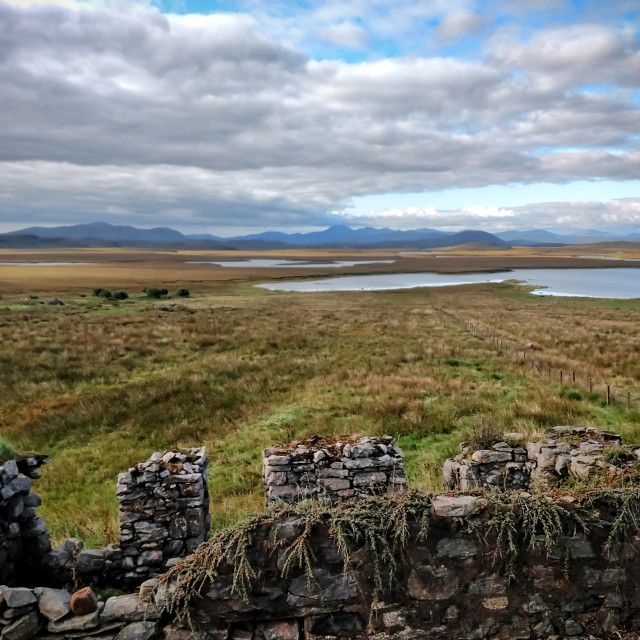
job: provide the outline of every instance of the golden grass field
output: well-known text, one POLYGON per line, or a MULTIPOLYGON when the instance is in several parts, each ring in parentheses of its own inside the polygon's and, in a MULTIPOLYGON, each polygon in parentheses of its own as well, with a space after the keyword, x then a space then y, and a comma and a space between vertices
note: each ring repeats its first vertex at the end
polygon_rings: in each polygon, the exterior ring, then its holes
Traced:
MULTIPOLYGON (((390 252, 227 252, 223 254, 102 249, 0 253, 0 261, 93 262, 91 266, 55 267, 0 267, 0 393, 0 435, 21 451, 49 452, 52 460, 35 486, 45 502, 41 510, 56 540, 75 534, 92 546, 117 540, 116 474, 160 449, 206 444, 210 453, 213 527, 226 526, 263 507, 259 451, 270 444, 317 434, 392 434, 406 451, 406 464, 411 486, 439 488, 441 463, 475 425, 486 421, 502 429, 536 432, 557 424, 593 425, 618 430, 629 441, 640 441, 640 414, 605 405, 602 397, 547 379, 468 331, 451 316, 455 313, 482 324, 515 343, 536 342, 541 357, 589 371, 594 377, 612 379, 619 387, 640 393, 640 302, 534 297, 522 286, 508 284, 391 291, 304 294, 273 292, 251 286, 258 281, 363 272, 490 269, 539 266, 617 266, 633 264, 577 256, 615 254, 602 246, 494 251, 466 247, 416 257, 390 252), (337 269, 227 269, 210 265, 186 265, 183 261, 251 257, 398 259, 396 263, 337 269), (180 305, 173 313, 159 311, 140 293, 143 286, 190 289, 191 298, 170 300, 180 305), (94 287, 126 290, 131 298, 119 302, 91 296, 94 287), (66 301, 63 307, 39 304, 54 294, 66 301)), ((639 245, 614 248, 618 257, 640 257, 639 245)))

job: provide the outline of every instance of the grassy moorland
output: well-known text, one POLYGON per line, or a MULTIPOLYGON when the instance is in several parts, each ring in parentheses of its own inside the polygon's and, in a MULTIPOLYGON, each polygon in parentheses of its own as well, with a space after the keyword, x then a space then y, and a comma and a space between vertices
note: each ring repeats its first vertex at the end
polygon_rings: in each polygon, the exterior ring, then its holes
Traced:
POLYGON ((616 429, 631 440, 640 435, 640 415, 604 405, 600 396, 572 392, 511 359, 452 319, 451 311, 484 321, 518 341, 536 341, 552 356, 572 359, 602 375, 613 375, 638 388, 637 357, 626 357, 624 347, 638 351, 640 306, 628 302, 622 310, 593 301, 535 299, 514 284, 379 292, 304 294, 268 292, 243 283, 244 273, 207 280, 200 285, 192 279, 160 278, 171 269, 133 271, 102 265, 104 280, 117 289, 129 286, 130 300, 112 301, 92 297, 85 275, 55 275, 56 291, 67 303, 60 308, 21 298, 42 289, 37 267, 22 268, 19 281, 0 271, 1 293, 10 292, 0 304, 0 434, 21 451, 49 452, 51 460, 36 488, 45 501, 41 511, 56 539, 75 534, 94 546, 117 540, 116 474, 155 451, 177 446, 207 445, 210 453, 213 527, 225 526, 262 507, 260 450, 270 444, 317 434, 393 434, 407 453, 406 466, 412 486, 439 487, 441 465, 472 426, 486 422, 508 430, 537 431, 556 424, 594 425, 616 429), (142 283, 166 287, 188 286, 194 294, 172 313, 158 311, 138 293, 142 283))

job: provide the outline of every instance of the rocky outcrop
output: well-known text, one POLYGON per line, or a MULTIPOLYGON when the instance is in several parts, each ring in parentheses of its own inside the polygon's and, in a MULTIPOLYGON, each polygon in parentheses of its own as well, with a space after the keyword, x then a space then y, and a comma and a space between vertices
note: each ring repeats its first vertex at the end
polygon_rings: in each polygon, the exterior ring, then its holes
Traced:
POLYGON ((405 493, 407 488, 407 479, 404 471, 402 450, 394 446, 395 440, 389 436, 382 437, 340 438, 313 438, 304 442, 293 442, 287 445, 270 447, 263 451, 263 478, 267 503, 282 500, 291 503, 301 500, 321 498, 329 500, 347 499, 361 495, 388 493, 405 493))
POLYGON ((507 434, 509 441, 495 442, 490 448, 473 451, 464 442, 461 446, 461 453, 453 459, 447 459, 443 468, 444 486, 466 492, 482 488, 544 492, 557 489, 564 479, 571 476, 584 479, 606 473, 617 475, 625 474, 637 461, 638 456, 634 452, 633 447, 623 447, 621 437, 617 434, 590 427, 557 426, 549 430, 547 439, 526 443, 523 436, 517 433, 507 434))

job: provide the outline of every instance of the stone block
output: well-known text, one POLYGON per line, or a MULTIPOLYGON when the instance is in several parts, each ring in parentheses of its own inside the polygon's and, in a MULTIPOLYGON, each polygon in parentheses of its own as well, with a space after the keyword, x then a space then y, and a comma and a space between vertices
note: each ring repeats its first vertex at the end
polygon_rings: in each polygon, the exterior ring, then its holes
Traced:
POLYGON ((43 625, 42 619, 37 611, 33 611, 25 615, 20 617, 11 622, 4 627, 0 636, 3 640, 29 640, 39 633, 43 625))
POLYGON ((129 595, 115 596, 110 598, 106 601, 102 617, 104 621, 113 621, 132 622, 146 620, 157 620, 160 614, 155 604, 143 601, 134 593, 129 595))
POLYGON ((462 495, 455 496, 435 495, 432 500, 432 508, 434 515, 441 517, 463 517, 475 514, 483 508, 486 504, 485 500, 474 496, 462 495))
POLYGON ((105 604, 99 603, 97 608, 94 612, 83 615, 78 615, 70 617, 66 617, 57 621, 50 621, 48 624, 48 630, 50 633, 63 634, 70 631, 77 631, 91 629, 98 626, 102 609, 105 604))
POLYGON ((333 478, 319 478, 317 482, 318 486, 334 491, 349 489, 351 486, 351 482, 349 479, 333 478))
POLYGON ((79 553, 76 560, 76 571, 81 574, 91 576, 96 575, 103 571, 105 564, 105 551, 102 549, 88 549, 79 553))
POLYGON ((50 621, 56 621, 62 618, 66 615, 71 612, 70 604, 71 596, 67 591, 43 587, 39 587, 33 590, 36 597, 37 597, 40 613, 50 621))
POLYGON ((387 476, 384 472, 367 472, 354 475, 353 480, 354 487, 367 487, 386 484, 387 480, 387 476))
POLYGON ((473 453, 471 457, 472 460, 481 464, 488 464, 505 463, 513 460, 513 456, 511 451, 478 450, 473 453))
POLYGON ((155 640, 162 636, 158 623, 154 621, 138 621, 128 625, 117 634, 114 640, 155 640))
POLYGON ((343 612, 337 612, 326 615, 312 616, 305 620, 305 630, 314 635, 325 636, 336 636, 341 638, 358 636, 364 631, 365 623, 361 616, 357 613, 343 612))
POLYGON ((451 598, 458 591, 459 585, 459 579, 455 570, 444 566, 437 567, 437 566, 426 565, 421 567, 415 567, 410 574, 407 583, 408 592, 411 597, 417 600, 445 600, 451 598))
POLYGON ((436 556, 440 557, 463 558, 472 557, 476 555, 480 552, 480 545, 476 540, 463 538, 443 538, 438 541, 437 545, 436 556))
POLYGON ((14 608, 18 608, 37 603, 37 598, 33 590, 22 587, 10 588, 12 587, 4 587, 4 601, 7 607, 14 608))
POLYGON ((350 571, 345 575, 343 571, 332 573, 323 568, 314 569, 312 581, 305 575, 294 578, 291 582, 288 591, 294 605, 303 604, 305 600, 335 601, 346 601, 356 598, 358 594, 358 587, 354 572, 350 571))

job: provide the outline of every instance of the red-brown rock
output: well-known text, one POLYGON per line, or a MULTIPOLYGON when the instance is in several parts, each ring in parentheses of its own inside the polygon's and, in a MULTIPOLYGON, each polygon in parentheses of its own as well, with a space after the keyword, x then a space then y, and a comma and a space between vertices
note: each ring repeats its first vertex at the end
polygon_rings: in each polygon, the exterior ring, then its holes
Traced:
POLYGON ((94 593, 90 587, 86 587, 77 591, 71 596, 70 607, 74 615, 79 616, 86 615, 95 611, 98 607, 98 603, 94 593))

